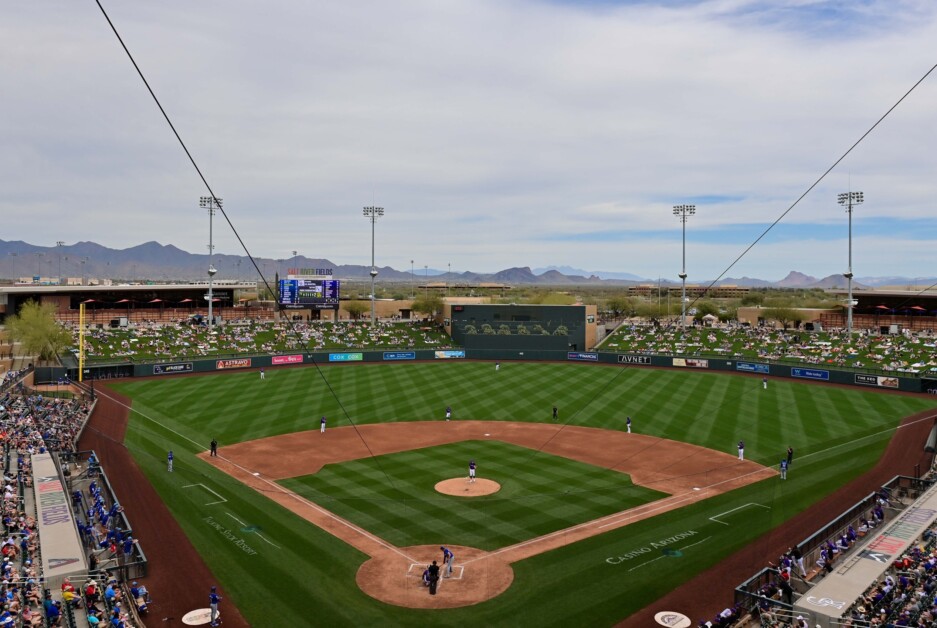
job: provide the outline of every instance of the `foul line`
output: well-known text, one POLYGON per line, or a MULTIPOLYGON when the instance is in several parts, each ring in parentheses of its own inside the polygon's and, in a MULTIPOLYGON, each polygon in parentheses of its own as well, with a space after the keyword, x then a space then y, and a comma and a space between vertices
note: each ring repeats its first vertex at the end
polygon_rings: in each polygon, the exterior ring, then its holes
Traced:
MULTIPOLYGON (((637 565, 628 570, 628 572, 634 571, 634 570, 645 567, 650 564, 662 558, 669 557, 665 554, 662 555, 648 561, 640 565, 637 565)), ((682 551, 694 546, 702 543, 708 540, 713 537, 710 536, 689 545, 679 548, 678 547, 678 551, 682 551)))
POLYGON ((201 486, 202 488, 218 497, 220 501, 211 502, 204 504, 205 506, 209 505, 213 505, 222 503, 226 503, 228 500, 213 490, 208 487, 204 484, 200 483, 191 484, 182 486, 183 489, 197 486, 201 486))
POLYGON ((750 506, 754 506, 763 508, 768 509, 772 509, 769 507, 761 504, 755 503, 748 503, 716 515, 712 517, 709 517, 710 520, 723 525, 729 526, 730 524, 725 522, 719 521, 717 517, 720 517, 750 506))

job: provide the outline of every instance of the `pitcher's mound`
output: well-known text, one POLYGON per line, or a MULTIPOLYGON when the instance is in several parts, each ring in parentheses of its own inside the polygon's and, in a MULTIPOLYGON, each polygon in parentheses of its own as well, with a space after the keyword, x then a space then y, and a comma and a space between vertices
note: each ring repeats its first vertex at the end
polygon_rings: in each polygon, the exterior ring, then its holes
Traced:
POLYGON ((438 482, 434 487, 436 491, 444 494, 456 496, 471 497, 487 495, 492 494, 500 490, 501 486, 499 483, 489 479, 477 478, 475 482, 469 482, 467 478, 461 478, 449 479, 438 482))

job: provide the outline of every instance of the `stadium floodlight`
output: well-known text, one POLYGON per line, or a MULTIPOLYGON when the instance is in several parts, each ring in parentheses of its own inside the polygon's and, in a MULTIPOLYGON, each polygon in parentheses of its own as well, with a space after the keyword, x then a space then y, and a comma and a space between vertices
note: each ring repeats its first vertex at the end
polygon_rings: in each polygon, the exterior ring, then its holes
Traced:
POLYGON ((372 228, 372 264, 370 272, 371 280, 371 324, 373 329, 376 323, 375 306, 375 280, 378 273, 375 264, 375 223, 378 217, 384 216, 384 209, 380 207, 370 206, 363 208, 363 215, 370 220, 372 228))
POLYGON ((207 297, 208 303, 208 307, 209 329, 213 328, 214 323, 213 314, 213 278, 217 271, 213 266, 212 262, 213 256, 213 217, 215 212, 215 208, 222 209, 222 199, 215 197, 208 197, 202 196, 199 202, 200 207, 208 210, 210 222, 208 251, 209 249, 209 266, 208 270, 209 282, 209 289, 207 297))
POLYGON ((696 210, 695 205, 684 205, 673 206, 673 214, 678 217, 682 225, 682 270, 679 276, 682 282, 681 313, 681 329, 685 329, 686 309, 687 300, 686 297, 686 280, 687 276, 686 269, 685 240, 685 228, 688 217, 695 214, 696 210))
POLYGON ((852 269, 852 215, 853 205, 857 205, 863 203, 864 199, 863 192, 848 192, 838 194, 838 203, 847 208, 848 220, 848 268, 844 276, 847 280, 848 289, 847 304, 847 332, 851 338, 853 326, 853 310, 855 303, 853 298, 852 287, 853 272, 852 269))

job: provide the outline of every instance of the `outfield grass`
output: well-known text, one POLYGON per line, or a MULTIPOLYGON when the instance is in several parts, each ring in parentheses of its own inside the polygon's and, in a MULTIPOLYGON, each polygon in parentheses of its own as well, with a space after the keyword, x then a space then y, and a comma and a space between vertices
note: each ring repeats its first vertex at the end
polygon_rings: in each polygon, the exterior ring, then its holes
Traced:
MULTIPOLYGON (((467 623, 594 626, 611 625, 780 524, 874 464, 901 417, 935 406, 933 399, 774 380, 765 392, 759 379, 722 374, 565 364, 503 363, 499 373, 488 363, 362 365, 268 370, 265 382, 253 372, 120 382, 115 387, 135 400, 126 444, 239 608, 254 625, 270 625, 269 609, 275 608, 278 625, 307 625, 309 607, 322 625, 406 624, 463 625, 467 623), (746 440, 746 456, 773 466, 789 444, 795 448, 795 464, 786 483, 774 478, 514 564, 515 584, 501 596, 477 606, 445 611, 418 611, 387 606, 362 594, 354 584, 354 574, 365 556, 190 455, 205 450, 213 436, 224 444, 317 427, 318 416, 328 414, 331 426, 373 422, 442 419, 446 404, 452 406, 455 419, 549 421, 551 405, 559 406, 561 423, 622 430, 625 415, 631 415, 637 432, 680 440, 733 453, 738 439, 746 440), (231 521, 230 515, 260 529, 278 548, 229 523, 256 552, 253 556, 239 550, 205 520, 231 521), (664 556, 655 544, 687 531, 692 533, 675 546, 681 557, 664 556), (200 482, 228 499, 223 505, 205 505, 215 499, 198 488, 181 487, 200 482), (727 518, 728 526, 716 524, 708 517, 752 503, 766 506, 743 508, 727 518), (165 474, 165 452, 171 447, 177 453, 175 474, 165 474), (633 559, 607 561, 641 548, 650 548, 633 559)), ((472 523, 483 529, 494 521, 495 500, 480 501, 472 523)), ((464 519, 443 509, 438 513, 446 526, 457 528, 464 519)), ((464 473, 464 454, 458 454, 456 475, 464 473)), ((753 557, 753 572, 763 566, 764 557, 753 557)), ((734 583, 721 583, 728 601, 734 583)))
POLYGON ((456 443, 326 466, 316 474, 280 481, 284 486, 398 546, 433 544, 444 538, 446 543, 493 550, 662 498, 667 494, 634 485, 626 474, 498 441, 464 441, 456 443), (501 486, 499 493, 469 499, 436 493, 434 486, 438 480, 465 476, 469 458, 478 461, 481 471, 479 476, 499 482, 501 486))

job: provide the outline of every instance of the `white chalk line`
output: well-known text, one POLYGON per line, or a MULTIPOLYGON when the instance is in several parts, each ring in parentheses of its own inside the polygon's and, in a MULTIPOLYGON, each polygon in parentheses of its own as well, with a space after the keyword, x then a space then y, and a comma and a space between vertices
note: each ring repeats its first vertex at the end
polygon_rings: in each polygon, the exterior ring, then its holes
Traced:
POLYGON ((748 503, 740 506, 718 514, 709 518, 710 520, 723 525, 729 526, 730 524, 725 522, 719 521, 718 518, 731 513, 742 509, 750 506, 754 506, 763 508, 767 509, 771 509, 770 507, 757 503, 748 503))
MULTIPOLYGON (((662 555, 648 561, 639 565, 637 565, 629 569, 628 572, 634 571, 634 570, 645 567, 651 563, 661 559, 667 557, 666 553, 662 555)), ((689 548, 702 543, 713 537, 710 536, 691 544, 678 548, 678 551, 683 551, 689 548)))
POLYGON ((242 525, 246 525, 246 523, 242 521, 233 515, 229 513, 224 513, 226 514, 242 525))
POLYGON ((183 489, 192 487, 199 486, 218 497, 220 501, 209 502, 204 505, 213 505, 221 503, 226 503, 228 500, 219 494, 202 483, 196 483, 182 486, 183 489))
MULTIPOLYGON (((283 549, 281 547, 273 543, 267 539, 261 534, 255 530, 248 530, 249 532, 253 532, 257 536, 269 544, 279 549, 283 549)), ((239 523, 244 526, 248 525, 230 513, 225 513, 239 523)))
MULTIPOLYGON (((390 550, 413 563, 414 559, 406 555, 396 547, 362 529, 348 521, 337 516, 329 511, 291 491, 265 478, 255 476, 261 481, 285 495, 326 516, 339 524, 343 525, 374 542, 390 550)), ((166 426, 155 419, 115 398, 102 393, 102 395, 133 412, 200 448, 200 444, 192 439, 166 426)), ((252 473, 244 467, 222 456, 217 456, 228 463, 246 473, 252 473)))

